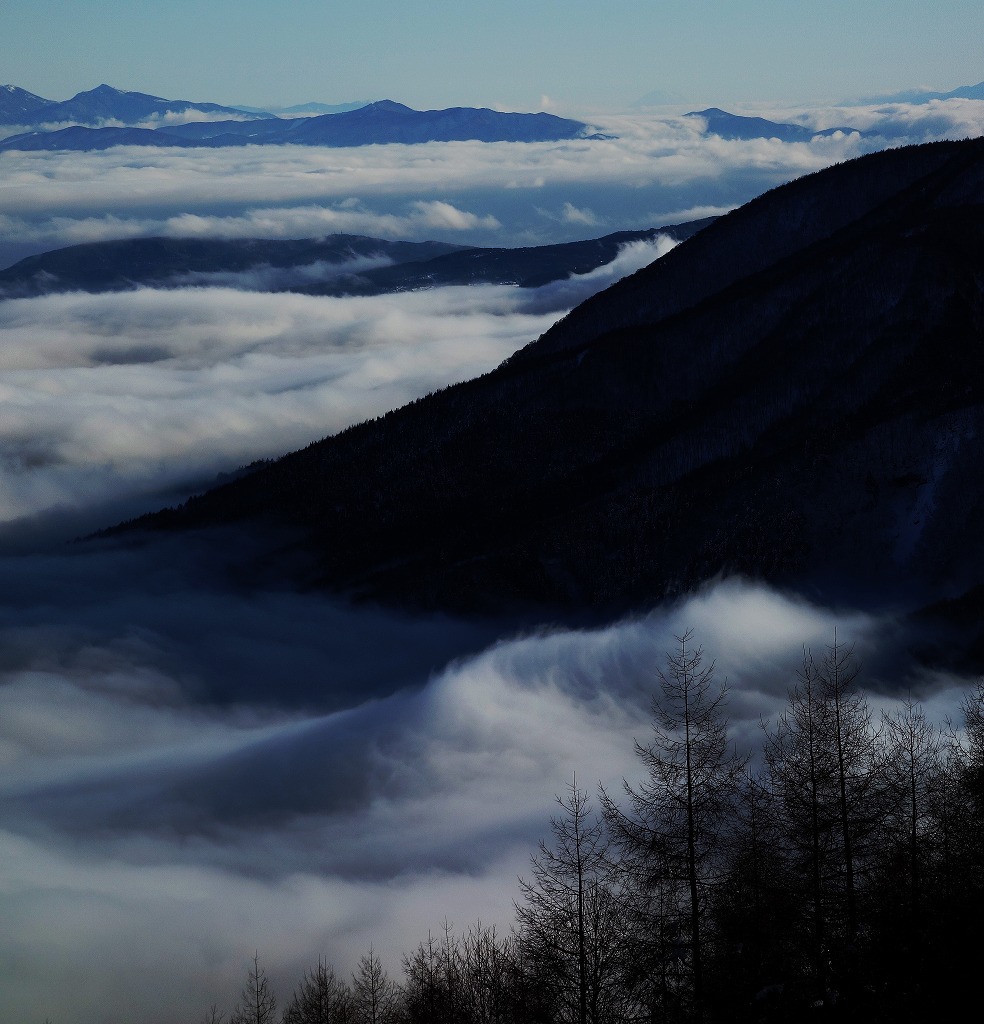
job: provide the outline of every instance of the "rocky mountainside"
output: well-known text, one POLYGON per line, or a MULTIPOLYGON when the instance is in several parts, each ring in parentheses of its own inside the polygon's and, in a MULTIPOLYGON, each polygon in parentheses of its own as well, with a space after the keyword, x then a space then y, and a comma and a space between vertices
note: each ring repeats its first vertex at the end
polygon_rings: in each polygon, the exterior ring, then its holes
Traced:
POLYGON ((836 596, 917 605, 958 598, 984 581, 984 215, 984 139, 885 151, 797 180, 720 219, 652 265, 590 300, 495 371, 318 442, 184 504, 117 529, 155 531, 239 525, 270 539, 292 530, 292 549, 271 547, 265 566, 289 565, 293 580, 414 606, 497 609, 527 602, 582 609, 637 605, 684 591, 717 574, 738 572, 836 596))
POLYGON ((43 119, 43 111, 50 106, 53 102, 16 86, 6 84, 0 86, 0 124, 8 124, 26 126, 38 123, 43 119))

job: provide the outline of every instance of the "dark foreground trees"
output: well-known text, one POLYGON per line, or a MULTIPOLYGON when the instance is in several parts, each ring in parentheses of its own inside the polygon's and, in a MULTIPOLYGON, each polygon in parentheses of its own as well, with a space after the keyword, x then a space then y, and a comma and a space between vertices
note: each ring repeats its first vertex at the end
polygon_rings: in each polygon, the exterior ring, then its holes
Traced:
POLYGON ((369 952, 360 958, 356 972, 353 976, 352 1002, 355 1024, 395 1024, 398 1018, 399 991, 397 987, 389 978, 378 956, 370 946, 369 952))
POLYGON ((246 983, 241 993, 240 1001, 230 1018, 231 1024, 273 1024, 277 1021, 276 1012, 276 1000, 265 974, 260 965, 258 952, 254 952, 246 983))
POLYGON ((520 951, 527 975, 552 1007, 553 1019, 568 1024, 602 1024, 624 1018, 624 986, 620 977, 625 965, 621 943, 620 910, 613 889, 606 831, 602 820, 594 815, 587 795, 573 781, 567 796, 556 798, 562 813, 551 819, 552 844, 541 841, 538 854, 532 856, 532 880, 520 879, 521 901, 516 904, 520 935, 520 951))
POLYGON ((786 709, 772 729, 766 729, 764 786, 769 798, 776 839, 784 853, 786 877, 794 886, 788 896, 802 907, 800 955, 809 963, 808 977, 815 1001, 820 1007, 842 997, 845 989, 854 986, 871 843, 883 812, 884 782, 881 752, 864 697, 855 686, 860 669, 851 649, 835 639, 819 662, 806 650, 797 683, 789 691, 786 709))
POLYGON ((649 776, 639 786, 623 783, 629 807, 624 812, 606 792, 602 797, 606 822, 618 851, 623 885, 623 900, 637 923, 637 964, 649 964, 650 976, 638 987, 647 1012, 671 1013, 700 1020, 705 1016, 705 967, 708 956, 710 910, 716 886, 723 875, 728 837, 733 827, 737 799, 744 773, 744 761, 729 742, 725 713, 726 689, 714 681, 714 665, 703 666, 703 651, 689 630, 677 638, 678 648, 667 656, 665 671, 659 670, 661 687, 653 701, 653 737, 648 744, 636 742, 635 749, 649 776))
POLYGON ((334 968, 323 959, 319 959, 317 966, 304 974, 301 982, 284 1010, 282 1024, 355 1024, 355 1004, 352 991, 346 983, 335 974, 334 968))
POLYGON ((402 982, 392 981, 372 948, 346 983, 324 959, 304 974, 281 1016, 256 954, 231 1024, 709 1024, 795 1024, 799 1022, 898 1022, 949 1019, 975 998, 984 938, 984 682, 967 695, 960 723, 934 723, 912 697, 890 703, 876 723, 868 708, 854 651, 836 639, 816 657, 806 650, 777 721, 764 724, 762 755, 746 763, 729 742, 724 689, 688 631, 665 661, 654 702, 651 739, 634 747, 645 772, 641 783, 625 783, 621 804, 603 790, 598 818, 585 791, 570 785, 520 887, 514 931, 504 935, 478 924, 457 934, 449 922, 403 957, 402 982))

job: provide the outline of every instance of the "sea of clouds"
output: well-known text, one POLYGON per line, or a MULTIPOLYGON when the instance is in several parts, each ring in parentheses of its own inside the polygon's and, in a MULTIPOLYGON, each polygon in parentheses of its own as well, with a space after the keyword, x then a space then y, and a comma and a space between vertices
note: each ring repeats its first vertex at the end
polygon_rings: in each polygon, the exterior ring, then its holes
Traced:
MULTIPOLYGON (((0 300, 0 928, 0 1018, 77 1021, 198 1019, 213 1002, 231 1009, 255 949, 283 1000, 320 955, 347 971, 371 943, 395 976, 403 953, 448 919, 457 931, 477 921, 509 927, 517 881, 574 771, 584 788, 639 778, 632 740, 646 737, 657 668, 681 631, 692 627, 729 689, 733 736, 743 749, 757 746, 760 720, 775 717, 808 645, 819 651, 835 634, 857 645, 876 712, 900 685, 925 698, 936 721, 957 707, 965 681, 907 669, 895 613, 826 608, 749 582, 720 580, 695 596, 623 621, 579 628, 557 622, 474 621, 349 606, 335 596, 235 586, 230 569, 250 551, 250 536, 69 543, 78 535, 183 497, 244 463, 277 455, 497 364, 594 291, 665 253, 670 241, 629 246, 605 269, 540 288, 455 287, 367 299, 255 293, 249 276, 189 288, 0 300)), ((693 121, 635 116, 606 126, 618 140, 525 146, 462 144, 346 150, 111 151, 103 154, 3 154, 0 229, 10 253, 86 240, 147 234, 290 237, 337 231, 505 245, 585 236, 719 212, 778 182, 864 151, 858 135, 804 145, 703 139, 693 121)), ((903 128, 940 113, 922 106, 892 111, 903 128)), ((920 122, 919 130, 949 130, 972 114, 950 105, 944 124, 920 122)), ((835 111, 831 122, 862 125, 858 111, 835 111)))

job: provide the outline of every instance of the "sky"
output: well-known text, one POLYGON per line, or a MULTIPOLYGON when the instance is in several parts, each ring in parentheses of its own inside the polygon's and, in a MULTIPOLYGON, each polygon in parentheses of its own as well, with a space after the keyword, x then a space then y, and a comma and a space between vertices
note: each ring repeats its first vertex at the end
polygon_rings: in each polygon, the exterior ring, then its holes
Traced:
MULTIPOLYGON (((609 266, 537 289, 474 286, 368 298, 328 298, 274 291, 269 268, 114 294, 0 295, 0 1021, 166 1024, 232 1008, 256 949, 282 999, 321 955, 346 973, 372 943, 396 977, 401 955, 444 923, 510 925, 517 882, 574 770, 587 787, 637 777, 632 740, 646 735, 654 665, 690 626, 730 685, 733 734, 743 744, 778 710, 807 644, 821 646, 834 634, 858 644, 874 709, 891 705, 891 685, 924 697, 934 721, 954 711, 969 680, 906 668, 896 614, 820 605, 743 580, 719 581, 680 601, 590 629, 351 608, 332 595, 233 586, 229 575, 254 542, 240 533, 154 545, 68 542, 83 533, 176 501, 253 459, 273 457, 451 383, 490 370, 589 295, 670 251, 666 236, 624 248, 609 266)), ((467 104, 584 115, 614 138, 553 143, 160 150, 0 154, 0 266, 56 246, 144 235, 291 238, 338 232, 498 246, 555 242, 721 214, 784 181, 891 144, 984 134, 984 102, 873 105, 850 98, 924 85, 943 90, 978 81, 984 7, 973 2, 755 2, 325 3, 0 2, 1 80, 56 100, 103 83, 173 98, 259 105, 390 97, 420 108, 467 104), (773 119, 872 130, 794 144, 709 138, 681 109, 744 104, 773 119), (655 89, 674 99, 670 111, 628 109, 655 89)), ((338 268, 297 267, 304 281, 338 268)))
POLYGON ((5 41, 1 80, 55 100, 102 83, 177 99, 262 105, 391 98, 421 109, 465 105, 524 110, 555 108, 563 112, 623 108, 653 91, 662 91, 674 102, 704 106, 767 101, 803 102, 840 101, 925 85, 942 91, 984 80, 979 41, 984 35, 984 8, 975 0, 801 0, 616 0, 503 0, 471 4, 456 0, 370 0, 357 4, 318 0, 296 0, 280 5, 260 0, 217 0, 205 5, 186 0, 147 5, 125 0, 39 0, 29 3, 0 3, 0 37, 5 41))

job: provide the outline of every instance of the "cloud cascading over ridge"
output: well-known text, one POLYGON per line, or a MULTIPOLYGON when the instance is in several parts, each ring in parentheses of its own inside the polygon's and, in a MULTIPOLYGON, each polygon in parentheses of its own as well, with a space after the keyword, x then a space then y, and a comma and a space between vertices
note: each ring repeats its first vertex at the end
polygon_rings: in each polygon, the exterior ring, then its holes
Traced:
MULTIPOLYGON (((112 608, 48 625, 49 655, 28 654, 4 669, 0 691, 0 754, 3 758, 0 890, 7 901, 0 951, 18 967, 0 999, 6 1017, 39 1012, 88 1024, 104 1018, 107 998, 122 1017, 162 1023, 233 1003, 254 947, 282 995, 321 954, 346 971, 371 942, 394 975, 401 957, 447 917, 459 929, 481 920, 505 928, 511 920, 516 878, 547 827, 553 798, 575 772, 586 788, 638 778, 632 743, 646 736, 656 667, 681 631, 691 625, 730 687, 733 732, 740 745, 757 743, 760 718, 776 715, 807 644, 820 648, 838 627, 875 663, 892 634, 878 617, 837 613, 733 580, 664 611, 593 630, 550 629, 488 645, 443 623, 346 610, 320 598, 307 608, 312 631, 318 615, 348 633, 347 645, 311 658, 305 694, 280 697, 270 684, 250 701, 206 701, 197 690, 194 662, 171 657, 190 632, 214 630, 230 642, 256 647, 247 599, 216 594, 180 613, 181 584, 172 564, 167 593, 145 585, 148 563, 117 596, 131 607, 129 621, 112 608), (417 630, 429 631, 436 659, 458 646, 458 659, 409 686, 398 686, 379 652, 417 630), (333 683, 367 655, 377 679, 374 698, 338 697, 333 683), (169 1003, 161 1008, 159 994, 171 978, 169 1003), (88 991, 77 983, 86 976, 99 980, 88 991)), ((22 591, 15 607, 2 606, 6 647, 15 649, 39 610, 22 591)), ((295 598, 269 596, 265 602, 266 631, 286 625, 299 609, 295 598)), ((940 710, 959 700, 961 680, 936 680, 931 692, 940 710)), ((69 581, 79 562, 48 567, 69 581)), ((153 554, 123 554, 135 569, 153 554)))
POLYGON ((454 287, 373 297, 313 297, 289 293, 264 294, 224 288, 152 289, 97 295, 72 293, 0 302, 0 391, 6 412, 0 431, 0 525, 46 512, 71 514, 99 507, 87 520, 71 520, 71 532, 106 524, 114 514, 104 503, 117 502, 116 518, 136 511, 129 499, 139 496, 146 511, 208 482, 217 475, 259 458, 275 457, 366 418, 382 414, 439 387, 486 372, 543 332, 575 303, 665 253, 673 244, 660 237, 654 245, 634 242, 605 267, 533 290, 502 286, 454 287))

